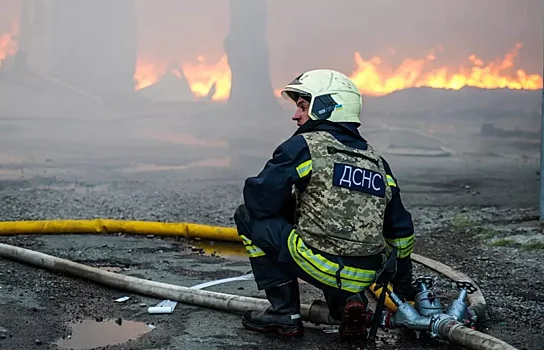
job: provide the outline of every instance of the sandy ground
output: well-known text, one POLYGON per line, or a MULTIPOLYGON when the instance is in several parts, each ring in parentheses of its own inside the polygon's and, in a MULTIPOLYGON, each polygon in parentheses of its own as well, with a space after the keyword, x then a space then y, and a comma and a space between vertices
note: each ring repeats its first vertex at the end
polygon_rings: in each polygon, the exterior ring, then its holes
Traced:
MULTIPOLYGON (((448 264, 474 278, 482 289, 489 305, 490 320, 485 324, 485 331, 506 341, 520 349, 541 350, 544 339, 544 327, 540 321, 544 313, 543 238, 537 211, 538 186, 537 161, 534 157, 488 157, 464 154, 453 158, 432 158, 388 157, 402 189, 405 204, 414 216, 417 233, 416 252, 448 264)), ((233 226, 232 215, 240 201, 243 181, 262 161, 243 168, 227 165, 244 163, 241 159, 233 160, 222 147, 207 149, 204 159, 216 159, 203 164, 186 152, 176 159, 176 145, 156 148, 146 154, 127 156, 122 148, 98 158, 69 152, 77 149, 53 143, 48 148, 24 147, 3 138, 4 157, 0 163, 0 221, 42 219, 101 218, 196 222, 206 224, 233 226), (21 159, 32 148, 35 159, 21 159)), ((149 315, 146 308, 161 301, 130 293, 128 302, 116 303, 115 299, 128 294, 0 258, 0 349, 85 349, 109 344, 108 349, 231 349, 242 347, 253 349, 364 349, 363 344, 340 344, 335 333, 328 333, 324 327, 308 325, 304 339, 285 339, 248 332, 240 324, 240 316, 181 304, 169 315, 149 315)), ((226 244, 151 237, 71 235, 55 236, 0 236, 0 241, 128 275, 187 286, 219 278, 238 276, 251 270, 240 246, 226 244)), ((379 332, 378 349, 451 349, 446 343, 395 331, 379 332)), ((210 290, 258 297, 265 296, 250 281, 214 286, 210 290)), ((445 305, 456 294, 449 280, 440 277, 436 287, 445 305)), ((323 297, 320 292, 306 284, 302 284, 304 303, 323 297)), ((419 265, 415 276, 431 273, 419 265)))

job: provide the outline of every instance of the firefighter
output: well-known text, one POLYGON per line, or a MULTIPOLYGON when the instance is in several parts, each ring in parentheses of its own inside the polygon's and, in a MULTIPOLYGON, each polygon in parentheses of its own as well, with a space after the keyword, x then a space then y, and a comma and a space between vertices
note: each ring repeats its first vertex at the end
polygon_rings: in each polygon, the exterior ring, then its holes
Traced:
POLYGON ((292 118, 298 127, 294 135, 278 146, 258 176, 246 178, 243 191, 244 204, 237 208, 234 218, 239 233, 247 250, 258 289, 264 290, 271 306, 261 312, 248 312, 242 316, 242 324, 249 330, 261 332, 273 332, 288 336, 302 336, 304 331, 300 313, 298 277, 322 290, 332 317, 340 322, 339 334, 342 339, 367 337, 365 322, 368 306, 363 291, 373 283, 393 247, 397 247, 397 272, 392 281, 395 293, 406 300, 413 300, 411 255, 414 245, 414 229, 411 215, 403 206, 398 185, 389 165, 359 133, 362 98, 357 87, 347 76, 332 70, 319 69, 306 72, 294 79, 282 92, 282 96, 296 103, 296 111, 292 118))

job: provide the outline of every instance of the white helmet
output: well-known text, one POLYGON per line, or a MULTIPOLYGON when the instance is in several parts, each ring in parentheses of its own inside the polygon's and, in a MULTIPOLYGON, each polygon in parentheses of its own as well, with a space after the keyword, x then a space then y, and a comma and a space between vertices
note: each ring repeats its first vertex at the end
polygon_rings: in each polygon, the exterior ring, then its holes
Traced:
POLYGON ((360 115, 362 107, 362 98, 360 92, 354 82, 345 75, 333 70, 319 69, 309 71, 302 74, 296 78, 284 88, 281 94, 286 99, 292 100, 296 103, 299 97, 305 98, 310 102, 309 109, 309 117, 314 120, 328 120, 334 122, 349 122, 360 123, 360 115))

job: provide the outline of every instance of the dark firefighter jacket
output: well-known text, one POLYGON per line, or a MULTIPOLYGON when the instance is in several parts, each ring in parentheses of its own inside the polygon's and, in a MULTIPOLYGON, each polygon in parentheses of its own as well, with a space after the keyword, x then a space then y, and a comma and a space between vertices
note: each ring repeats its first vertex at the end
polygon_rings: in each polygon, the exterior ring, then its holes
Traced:
MULTIPOLYGON (((277 147, 272 156, 263 169, 257 176, 246 179, 243 193, 245 205, 254 218, 261 219, 285 215, 285 208, 291 206, 293 184, 300 191, 304 191, 312 175, 301 178, 296 170, 297 166, 311 159, 310 153, 305 140, 300 134, 317 130, 330 132, 336 139, 347 146, 365 150, 368 142, 360 135, 357 124, 351 123, 336 123, 325 121, 314 121, 310 120, 296 130, 294 135, 277 147)), ((388 163, 382 157, 387 175, 391 176, 395 182, 392 186, 392 198, 387 207, 385 213, 383 235, 388 245, 397 247, 399 259, 407 257, 413 252, 414 240, 414 229, 411 215, 405 208, 401 200, 400 189, 388 163)))

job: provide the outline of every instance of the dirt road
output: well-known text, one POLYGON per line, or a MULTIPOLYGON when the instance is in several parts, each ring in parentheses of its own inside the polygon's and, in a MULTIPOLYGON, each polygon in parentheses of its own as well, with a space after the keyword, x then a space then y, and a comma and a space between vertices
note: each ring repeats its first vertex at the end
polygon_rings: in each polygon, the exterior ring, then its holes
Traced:
MULTIPOLYGON (((416 252, 448 264, 466 273, 479 283, 490 306, 489 332, 521 349, 540 350, 544 339, 544 327, 540 321, 544 310, 543 247, 542 230, 537 221, 538 180, 536 162, 522 159, 466 157, 432 160, 388 157, 402 189, 404 202, 414 216, 417 232, 416 252)), ((149 315, 146 308, 161 301, 129 293, 130 299, 122 303, 113 301, 126 293, 95 285, 72 277, 58 275, 10 261, 0 260, 0 349, 34 349, 83 348, 111 345, 108 349, 232 349, 241 347, 259 349, 297 349, 362 348, 362 344, 339 344, 335 333, 327 333, 320 327, 308 325, 306 336, 299 340, 287 340, 248 332, 241 326, 240 316, 179 304, 172 315, 149 315)), ((136 163, 112 161, 52 161, 29 163, 23 165, 3 164, 0 183, 1 221, 67 218, 102 218, 194 222, 207 224, 233 226, 232 213, 241 200, 241 190, 247 171, 222 165, 215 167, 136 167, 136 163)), ((224 277, 238 276, 251 270, 240 246, 145 237, 72 235, 42 236, 0 237, 0 242, 20 246, 128 275, 187 286, 224 277)), ((379 349, 448 349, 448 345, 438 340, 415 339, 410 335, 394 331, 386 333, 380 332, 379 349)), ((236 294, 263 297, 252 281, 215 286, 209 289, 236 294)), ((450 282, 441 278, 438 288, 446 303, 453 294, 450 282)), ((303 283, 303 300, 308 301, 322 297, 321 293, 303 283)), ((418 274, 429 273, 418 265, 418 274)))

